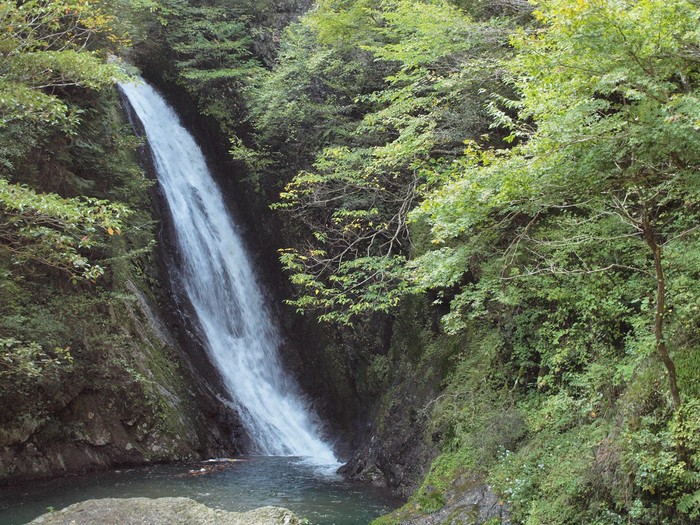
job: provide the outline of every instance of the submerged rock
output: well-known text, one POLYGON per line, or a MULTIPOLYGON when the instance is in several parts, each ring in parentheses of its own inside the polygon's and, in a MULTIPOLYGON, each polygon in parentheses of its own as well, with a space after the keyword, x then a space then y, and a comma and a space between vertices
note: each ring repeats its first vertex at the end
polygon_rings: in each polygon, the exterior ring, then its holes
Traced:
POLYGON ((30 524, 55 525, 92 525, 98 523, 102 525, 262 525, 298 525, 302 522, 289 510, 279 507, 268 506, 241 513, 212 509, 191 499, 182 497, 155 498, 139 498, 117 499, 111 498, 89 500, 72 505, 60 511, 45 514, 33 520, 30 524))

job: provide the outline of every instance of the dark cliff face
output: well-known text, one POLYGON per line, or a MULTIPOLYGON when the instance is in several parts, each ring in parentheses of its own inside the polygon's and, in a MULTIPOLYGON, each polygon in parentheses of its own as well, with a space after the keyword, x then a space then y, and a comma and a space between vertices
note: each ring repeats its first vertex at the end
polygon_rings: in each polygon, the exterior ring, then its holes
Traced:
MULTIPOLYGON (((204 407, 207 420, 214 434, 225 436, 223 440, 228 455, 245 453, 248 449, 248 439, 236 413, 223 400, 227 399, 227 394, 218 371, 211 362, 203 345, 204 336, 202 335, 192 307, 181 289, 182 284, 178 281, 177 268, 179 255, 176 240, 176 233, 171 221, 167 203, 157 181, 150 148, 147 142, 139 149, 140 160, 145 172, 155 182, 149 192, 153 216, 157 223, 155 235, 157 245, 154 255, 154 270, 159 277, 157 289, 153 290, 157 297, 158 316, 165 322, 164 330, 168 335, 171 345, 176 349, 180 362, 195 388, 195 392, 204 407)), ((145 135, 142 125, 134 113, 125 97, 121 97, 123 108, 136 134, 142 137, 145 135)))
MULTIPOLYGON (((157 461, 192 460, 234 453, 232 421, 212 400, 212 396, 181 362, 182 354, 179 345, 169 332, 167 323, 143 292, 132 282, 128 282, 129 298, 111 300, 95 305, 100 315, 106 317, 96 333, 86 333, 84 346, 75 352, 73 366, 55 379, 42 379, 21 407, 5 407, 0 416, 2 427, 0 434, 0 482, 47 477, 126 464, 139 464, 157 461)), ((81 316, 91 316, 91 312, 82 311, 81 316)))
POLYGON ((126 464, 140 464, 155 461, 191 460, 237 453, 234 437, 238 429, 229 412, 222 409, 212 393, 182 365, 182 354, 176 341, 169 336, 165 324, 159 320, 140 292, 133 289, 137 301, 120 301, 107 305, 111 323, 119 329, 118 345, 111 342, 88 344, 75 358, 74 371, 64 373, 61 381, 41 381, 38 388, 21 408, 5 407, 2 412, 2 431, 0 435, 0 483, 66 474, 126 464))
POLYGON ((285 0, 282 2, 274 2, 272 8, 267 10, 262 11, 253 23, 258 30, 254 45, 254 50, 257 57, 267 66, 274 64, 277 59, 277 54, 281 32, 291 23, 310 9, 313 4, 313 0, 285 0))
POLYGON ((438 436, 428 434, 428 428, 434 399, 440 390, 444 372, 442 364, 446 357, 436 355, 426 357, 426 350, 435 336, 430 325, 430 307, 421 299, 410 299, 405 301, 386 329, 384 351, 364 354, 368 364, 361 383, 366 397, 366 430, 361 436, 348 463, 343 468, 343 472, 354 479, 388 487, 398 496, 406 499, 418 488, 431 462, 438 453, 438 436))

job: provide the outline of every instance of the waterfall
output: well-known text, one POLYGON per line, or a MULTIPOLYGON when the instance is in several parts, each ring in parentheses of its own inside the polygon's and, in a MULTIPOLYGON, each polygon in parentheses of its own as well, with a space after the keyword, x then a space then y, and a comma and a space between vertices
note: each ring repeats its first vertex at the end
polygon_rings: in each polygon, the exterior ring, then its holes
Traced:
POLYGON ((204 344, 224 383, 259 454, 272 455, 303 456, 319 463, 333 464, 337 462, 331 447, 321 439, 317 418, 304 401, 295 382, 282 369, 278 351, 281 339, 276 325, 266 305, 245 247, 224 203, 222 195, 211 175, 202 152, 189 132, 183 127, 174 111, 150 85, 141 82, 120 85, 142 124, 151 149, 158 180, 166 198, 176 234, 176 242, 182 260, 179 277, 204 335, 204 344))

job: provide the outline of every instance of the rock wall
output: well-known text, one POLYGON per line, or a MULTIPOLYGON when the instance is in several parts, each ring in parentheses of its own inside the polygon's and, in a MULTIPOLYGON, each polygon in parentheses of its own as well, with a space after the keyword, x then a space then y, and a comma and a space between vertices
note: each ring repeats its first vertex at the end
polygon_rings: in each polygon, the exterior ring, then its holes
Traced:
POLYGON ((76 360, 97 359, 88 365, 80 363, 55 382, 41 380, 33 405, 14 414, 4 409, 0 434, 0 482, 52 476, 126 464, 139 464, 157 461, 190 460, 236 453, 235 436, 239 430, 229 414, 223 411, 220 404, 212 401, 213 393, 205 390, 182 365, 182 352, 144 296, 132 285, 132 297, 106 304, 109 320, 107 330, 117 330, 120 347, 110 343, 87 347, 76 360))
MULTIPOLYGON (((95 283, 72 283, 66 275, 41 265, 19 265, 4 251, 0 256, 0 484, 120 465, 233 455, 244 448, 244 436, 235 415, 222 400, 216 382, 195 366, 201 351, 173 301, 161 259, 153 254, 158 195, 149 191, 149 179, 138 166, 127 125, 115 93, 103 93, 85 117, 86 133, 98 155, 108 155, 112 172, 94 170, 86 160, 70 150, 71 143, 51 144, 55 152, 40 175, 48 186, 50 173, 73 170, 96 189, 96 197, 127 198, 133 214, 124 224, 122 235, 112 235, 93 257, 102 257, 107 273, 95 283), (96 137, 90 125, 108 131, 96 137), (78 172, 76 164, 87 164, 78 172)), ((170 248, 162 242, 160 249, 170 248)))
POLYGON ((431 462, 437 454, 438 436, 431 436, 428 429, 433 400, 439 393, 444 372, 444 363, 449 357, 429 353, 430 343, 435 336, 432 325, 430 309, 423 299, 406 300, 388 328, 388 347, 384 353, 369 354, 365 357, 369 362, 363 384, 367 401, 367 409, 364 415, 366 428, 357 447, 343 471, 352 478, 388 487, 399 497, 408 498, 419 486, 431 462))

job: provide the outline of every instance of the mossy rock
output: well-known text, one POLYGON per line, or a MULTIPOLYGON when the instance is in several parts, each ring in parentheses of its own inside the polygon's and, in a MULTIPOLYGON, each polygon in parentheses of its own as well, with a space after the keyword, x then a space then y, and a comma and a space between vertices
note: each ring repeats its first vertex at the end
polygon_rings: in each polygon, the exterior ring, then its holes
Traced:
POLYGON ((135 498, 123 499, 111 498, 90 500, 72 505, 60 511, 47 513, 33 520, 30 524, 43 525, 90 525, 96 523, 104 525, 134 525, 146 523, 154 525, 297 525, 302 522, 289 510, 279 507, 268 506, 242 513, 212 509, 191 499, 178 497, 176 498, 135 498))

